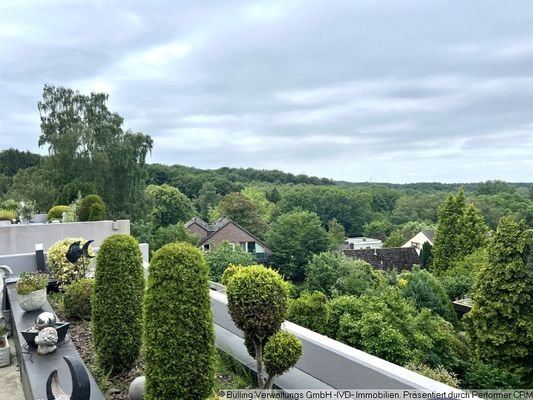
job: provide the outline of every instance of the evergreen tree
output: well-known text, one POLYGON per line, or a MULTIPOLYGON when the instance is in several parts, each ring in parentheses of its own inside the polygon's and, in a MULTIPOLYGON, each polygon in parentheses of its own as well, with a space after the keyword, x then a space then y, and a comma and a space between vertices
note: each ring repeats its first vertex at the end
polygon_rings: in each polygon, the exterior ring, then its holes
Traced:
POLYGON ((486 244, 488 229, 481 213, 473 204, 469 204, 464 210, 462 215, 458 222, 460 230, 461 230, 458 236, 457 244, 459 247, 460 253, 458 254, 458 258, 463 258, 486 244))
POLYGON ((523 221, 518 222, 512 217, 502 217, 496 231, 492 237, 489 246, 488 264, 482 267, 475 280, 472 298, 472 310, 466 315, 468 331, 474 350, 480 360, 523 376, 525 387, 533 387, 533 265, 527 262, 530 244, 530 235, 523 221))
POLYGON ((450 194, 446 200, 439 206, 438 215, 438 223, 436 234, 435 243, 432 250, 433 254, 433 266, 435 273, 440 275, 451 268, 456 263, 463 260, 468 255, 485 246, 488 229, 480 212, 473 204, 466 205, 464 194, 462 188, 456 195, 450 194))
POLYGON ((432 245, 428 242, 427 241, 423 243, 420 253, 420 259, 421 267, 425 269, 429 269, 432 265, 433 262, 432 245))
POLYGON ((436 273, 440 273, 449 269, 455 260, 458 253, 458 245, 457 240, 462 231, 459 222, 462 217, 465 206, 465 198, 462 188, 457 195, 450 194, 444 202, 438 207, 438 222, 435 241, 433 248, 433 266, 436 273))

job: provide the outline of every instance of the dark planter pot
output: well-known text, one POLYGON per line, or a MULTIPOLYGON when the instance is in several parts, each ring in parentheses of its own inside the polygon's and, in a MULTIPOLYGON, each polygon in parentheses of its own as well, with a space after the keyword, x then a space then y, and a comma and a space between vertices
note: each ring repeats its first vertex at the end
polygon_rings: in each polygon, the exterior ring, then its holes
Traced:
MULTIPOLYGON (((39 332, 32 329, 34 328, 29 328, 21 332, 29 347, 38 347, 35 343, 35 339, 39 332)), ((61 343, 65 339, 69 326, 69 322, 59 322, 55 324, 55 328, 58 334, 58 343, 61 343)))

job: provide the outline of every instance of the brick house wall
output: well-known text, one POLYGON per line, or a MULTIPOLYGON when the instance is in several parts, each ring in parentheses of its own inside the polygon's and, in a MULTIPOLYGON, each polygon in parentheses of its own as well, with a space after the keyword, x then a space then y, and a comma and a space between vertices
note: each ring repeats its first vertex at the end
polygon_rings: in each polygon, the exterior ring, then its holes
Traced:
POLYGON ((262 246, 267 254, 271 255, 271 250, 266 247, 263 243, 257 241, 257 239, 252 236, 245 231, 236 226, 232 223, 228 223, 211 236, 204 244, 210 243, 212 247, 216 247, 226 240, 237 245, 241 242, 255 242, 262 246))
POLYGON ((192 223, 192 224, 187 227, 187 228, 190 232, 199 236, 200 241, 206 237, 208 235, 208 231, 196 223, 192 223))

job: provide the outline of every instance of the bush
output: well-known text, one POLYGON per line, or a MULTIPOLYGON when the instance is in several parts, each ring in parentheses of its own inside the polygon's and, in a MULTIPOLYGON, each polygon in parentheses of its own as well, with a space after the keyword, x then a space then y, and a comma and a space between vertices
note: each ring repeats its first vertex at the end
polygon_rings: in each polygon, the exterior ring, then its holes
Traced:
POLYGON ((504 367, 498 367, 487 363, 483 363, 477 360, 473 360, 469 365, 462 383, 462 387, 469 389, 500 389, 519 388, 524 387, 519 373, 513 373, 504 367))
POLYGON ((86 320, 91 320, 91 299, 94 288, 94 280, 92 279, 84 278, 66 287, 63 298, 63 304, 65 315, 69 318, 76 318, 86 320))
POLYGON ((146 400, 171 399, 194 400, 207 398, 212 393, 214 373, 214 336, 208 282, 208 268, 202 252, 191 244, 183 243, 172 243, 161 248, 154 255, 150 265, 144 312, 144 340, 146 351, 146 400))
POLYGON ((100 196, 94 194, 86 196, 82 199, 77 210, 79 221, 89 221, 91 205, 95 204, 100 204, 103 209, 105 215, 105 205, 103 201, 100 196))
POLYGON ((419 313, 412 302, 404 298, 399 290, 391 287, 383 291, 366 294, 360 297, 348 296, 342 296, 334 299, 328 303, 328 328, 331 333, 335 334, 334 338, 347 344, 392 362, 402 365, 412 361, 425 363, 432 367, 442 365, 447 368, 453 368, 461 366, 461 359, 466 350, 456 335, 452 325, 439 316, 433 314, 426 308, 419 313))
MULTIPOLYGON (((447 369, 441 366, 436 367, 432 368, 424 364, 416 363, 412 362, 405 365, 405 368, 423 375, 429 378, 440 382, 455 388, 459 387, 459 381, 456 374, 447 370, 447 369)), ((476 388, 478 389, 482 387, 476 388)))
POLYGON ((219 282, 225 270, 230 264, 246 266, 254 264, 254 256, 250 253, 246 252, 237 246, 233 250, 233 247, 228 241, 224 241, 222 244, 206 254, 206 260, 210 269, 210 276, 211 280, 219 282))
POLYGON ((308 265, 308 272, 306 283, 308 290, 313 291, 322 291, 326 296, 341 295, 361 295, 369 289, 374 289, 385 285, 386 281, 382 273, 376 270, 369 264, 364 261, 350 258, 344 255, 331 252, 324 252, 313 256, 308 265))
POLYGON ((198 243, 198 236, 190 233, 189 232, 182 223, 176 223, 178 224, 159 227, 154 230, 149 242, 152 253, 156 251, 160 248, 169 243, 178 242, 184 242, 189 243, 196 246, 198 243))
POLYGON ((47 264, 51 274, 59 281, 62 286, 67 286, 80 279, 85 278, 87 269, 91 260, 81 257, 74 265, 66 259, 66 254, 71 244, 79 241, 81 245, 87 241, 83 238, 65 238, 53 244, 47 251, 47 264))
POLYGON ((316 291, 314 292, 304 292, 298 299, 292 300, 289 303, 288 314, 287 319, 297 324, 324 335, 327 321, 327 306, 326 308, 327 298, 323 293, 316 291))
POLYGON ((270 389, 274 378, 284 373, 291 368, 295 366, 297 362, 303 354, 302 344, 296 335, 290 333, 285 331, 279 331, 269 338, 264 348, 264 361, 266 372, 268 373, 269 377, 264 388, 270 389))
POLYGON ((144 292, 144 275, 141 252, 137 241, 131 235, 117 234, 109 237, 104 240, 97 255, 92 313, 93 340, 98 364, 103 371, 109 371, 114 373, 127 370, 132 367, 139 353, 141 343, 142 327, 142 304, 144 292))
POLYGON ((226 286, 228 285, 230 280, 242 266, 238 265, 229 265, 225 270, 221 278, 221 281, 222 285, 226 286))
POLYGON ((432 274, 425 270, 416 267, 412 272, 408 272, 402 273, 399 277, 399 285, 405 297, 413 300, 418 310, 424 308, 428 308, 453 324, 457 323, 457 316, 454 310, 453 305, 446 292, 438 280, 432 274))
POLYGON ((14 210, 4 209, 0 209, 0 220, 9 221, 10 221, 16 218, 16 213, 14 210))
POLYGON ((103 221, 105 218, 105 211, 104 206, 98 203, 93 203, 89 208, 89 214, 88 221, 103 221))
POLYGON ((58 205, 53 207, 48 211, 48 221, 57 220, 62 220, 63 214, 64 212, 68 212, 69 208, 69 206, 62 205, 58 205))

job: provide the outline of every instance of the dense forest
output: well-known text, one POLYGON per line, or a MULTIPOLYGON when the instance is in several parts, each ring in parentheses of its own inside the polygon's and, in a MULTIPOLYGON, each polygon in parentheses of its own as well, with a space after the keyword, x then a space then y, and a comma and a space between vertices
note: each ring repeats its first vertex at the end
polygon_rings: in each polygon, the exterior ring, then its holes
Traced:
MULTIPOLYGON (((103 201, 99 209, 108 218, 130 218, 133 236, 149 243, 153 252, 173 240, 197 243, 197 238, 186 232, 183 223, 196 215, 211 222, 223 216, 229 217, 268 244, 274 252, 269 265, 281 272, 291 285, 293 298, 289 310, 289 319, 348 344, 452 385, 473 388, 533 387, 533 258, 530 254, 533 222, 533 184, 496 180, 474 183, 412 183, 406 184, 337 182, 333 180, 270 170, 228 168, 206 170, 180 165, 147 164, 146 158, 156 143, 146 134, 123 130, 121 117, 107 109, 107 94, 84 95, 70 89, 46 86, 38 106, 41 119, 41 132, 38 143, 49 151, 43 156, 14 149, 0 151, 0 216, 16 209, 20 202, 34 205, 35 211, 47 212, 55 206, 75 207, 90 195, 98 195, 103 201), (421 230, 430 228, 437 231, 433 248, 422 248, 421 267, 408 272, 376 271, 369 264, 343 256, 336 251, 347 237, 363 236, 381 239, 386 247, 399 247, 421 230), (465 297, 472 298, 472 311, 460 320, 453 310, 451 301, 465 297)), ((254 262, 250 255, 226 245, 206 255, 213 280, 219 280, 229 263, 247 265, 254 262)))

